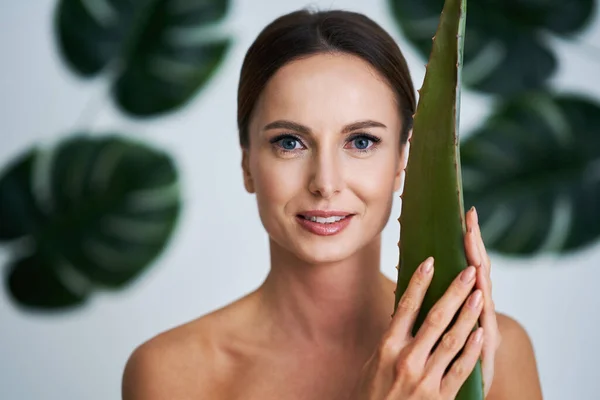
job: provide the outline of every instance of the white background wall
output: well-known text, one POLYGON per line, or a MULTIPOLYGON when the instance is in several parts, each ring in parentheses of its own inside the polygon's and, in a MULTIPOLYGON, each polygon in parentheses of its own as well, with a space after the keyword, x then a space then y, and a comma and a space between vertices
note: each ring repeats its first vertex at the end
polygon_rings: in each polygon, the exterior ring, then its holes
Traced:
MULTIPOLYGON (((84 308, 60 314, 37 314, 20 311, 9 303, 4 287, 0 287, 0 400, 67 399, 103 400, 120 398, 120 383, 123 366, 134 347, 163 330, 195 318, 240 297, 261 283, 268 269, 267 238, 258 219, 254 198, 243 191, 236 127, 236 85, 244 53, 261 28, 277 16, 309 4, 324 8, 344 8, 366 13, 399 40, 418 88, 424 76, 423 62, 402 38, 388 13, 385 1, 338 0, 309 3, 305 0, 236 0, 225 24, 237 40, 222 69, 199 96, 186 109, 151 123, 131 121, 119 115, 106 98, 106 86, 102 78, 84 82, 70 74, 57 57, 51 22, 55 0, 20 1, 0 0, 0 167, 34 143, 52 141, 76 128, 92 128, 98 132, 116 130, 136 135, 170 151, 180 165, 186 208, 171 245, 149 271, 128 290, 114 294, 96 294, 84 308), (85 124, 76 124, 88 104, 93 111, 85 124)), ((600 320, 598 286, 600 279, 600 242, 593 247, 565 257, 518 260, 492 255, 494 294, 498 310, 518 319, 532 336, 546 400, 600 399, 600 348, 597 342, 600 320)), ((557 41, 561 69, 553 81, 557 88, 593 94, 600 102, 600 50, 557 41)), ((397 200, 384 236, 382 270, 393 279, 396 273, 399 204, 397 200)), ((465 131, 477 125, 488 111, 489 99, 465 92, 462 103, 461 124, 465 131)), ((596 22, 580 39, 587 43, 600 43, 600 23, 596 22)), ((6 264, 8 254, 0 249, 0 269, 6 264)))

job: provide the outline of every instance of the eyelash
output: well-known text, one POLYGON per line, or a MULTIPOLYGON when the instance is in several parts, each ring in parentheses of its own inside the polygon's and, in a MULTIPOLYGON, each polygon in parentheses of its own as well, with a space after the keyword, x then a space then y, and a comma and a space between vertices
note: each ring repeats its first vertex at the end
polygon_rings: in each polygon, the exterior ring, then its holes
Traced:
MULTIPOLYGON (((376 146, 381 140, 380 138, 369 134, 363 133, 355 133, 348 138, 347 143, 355 140, 359 138, 364 138, 374 143, 371 146, 365 149, 354 149, 362 153, 367 153, 374 150, 376 146)), ((294 153, 297 149, 288 150, 276 145, 276 143, 286 139, 290 138, 298 142, 303 145, 302 140, 298 136, 291 134, 281 134, 271 139, 270 143, 277 146, 277 150, 283 153, 294 153)))

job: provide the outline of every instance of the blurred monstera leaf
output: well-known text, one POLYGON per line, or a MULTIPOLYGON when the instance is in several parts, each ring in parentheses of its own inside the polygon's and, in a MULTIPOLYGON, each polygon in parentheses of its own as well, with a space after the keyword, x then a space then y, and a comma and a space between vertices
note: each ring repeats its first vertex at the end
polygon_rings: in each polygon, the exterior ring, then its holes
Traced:
POLYGON ((67 307, 82 303, 96 288, 119 288, 129 283, 142 272, 164 249, 175 227, 180 208, 178 178, 175 166, 167 155, 137 142, 111 135, 96 139, 82 134, 67 138, 52 149, 32 148, 9 166, 0 177, 0 241, 8 241, 15 249, 6 277, 6 284, 14 300, 23 306, 42 309, 67 307))
POLYGON ((519 97, 508 101, 479 129, 461 143, 461 158, 465 204, 477 206, 484 239, 487 246, 503 253, 520 256, 544 252, 558 253, 576 250, 600 238, 600 106, 586 99, 573 96, 554 96, 544 93, 519 97))
POLYGON ((70 67, 84 77, 92 77, 110 66, 112 70, 112 94, 121 109, 132 116, 146 117, 169 112, 185 104, 205 84, 220 65, 230 44, 230 38, 216 30, 216 24, 223 19, 229 9, 229 0, 60 0, 55 19, 58 44, 61 54, 70 67))
MULTIPOLYGON (((473 89, 488 93, 503 95, 513 95, 520 92, 541 88, 556 69, 557 62, 544 37, 547 33, 563 36, 571 35, 581 30, 593 16, 594 0, 480 0, 469 3, 465 39, 463 75, 463 84, 473 89)), ((426 60, 429 56, 432 44, 432 38, 435 33, 444 0, 389 0, 393 15, 404 35, 417 49, 426 60)))

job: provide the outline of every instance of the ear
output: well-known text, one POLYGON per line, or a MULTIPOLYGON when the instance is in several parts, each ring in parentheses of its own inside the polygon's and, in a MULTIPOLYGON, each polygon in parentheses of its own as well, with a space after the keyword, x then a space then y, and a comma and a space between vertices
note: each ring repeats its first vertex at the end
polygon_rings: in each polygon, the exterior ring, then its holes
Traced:
POLYGON ((407 142, 401 146, 400 151, 400 155, 395 176, 394 185, 394 192, 399 191, 403 184, 405 176, 404 172, 407 164, 409 152, 410 144, 410 138, 412 135, 412 131, 411 129, 407 142))
POLYGON ((249 163, 249 148, 242 148, 242 160, 241 165, 243 173, 244 185, 248 193, 255 193, 254 183, 250 172, 249 163))

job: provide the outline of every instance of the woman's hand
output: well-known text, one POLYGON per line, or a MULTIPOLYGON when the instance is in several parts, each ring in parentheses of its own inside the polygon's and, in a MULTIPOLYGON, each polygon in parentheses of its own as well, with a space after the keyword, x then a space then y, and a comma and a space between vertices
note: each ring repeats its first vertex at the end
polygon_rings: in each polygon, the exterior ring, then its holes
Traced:
POLYGON ((449 400, 454 399, 458 391, 473 370, 481 354, 483 328, 479 328, 476 332, 471 332, 481 313, 483 305, 482 291, 478 289, 469 296, 477 281, 475 267, 471 266, 460 273, 440 299, 435 303, 415 336, 412 335, 412 329, 424 297, 433 276, 433 259, 430 257, 417 269, 399 303, 391 324, 374 354, 364 366, 360 379, 351 398, 353 400, 449 400), (460 313, 456 322, 448 332, 443 334, 459 309, 460 313), (448 373, 444 374, 447 368, 464 345, 464 350, 459 358, 454 361, 448 373), (432 354, 432 349, 441 336, 442 340, 432 354), (467 297, 470 299, 461 307, 467 297))
POLYGON ((494 375, 494 367, 495 355, 501 343, 501 335, 498 326, 496 317, 495 306, 492 297, 492 286, 490 274, 491 263, 483 242, 475 208, 473 207, 467 212, 466 217, 467 232, 465 236, 465 248, 468 264, 473 265, 477 267, 477 274, 476 287, 483 292, 484 303, 482 315, 480 317, 479 321, 484 330, 484 336, 482 354, 482 371, 484 383, 484 393, 486 397, 489 392, 494 375))

